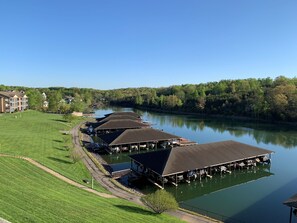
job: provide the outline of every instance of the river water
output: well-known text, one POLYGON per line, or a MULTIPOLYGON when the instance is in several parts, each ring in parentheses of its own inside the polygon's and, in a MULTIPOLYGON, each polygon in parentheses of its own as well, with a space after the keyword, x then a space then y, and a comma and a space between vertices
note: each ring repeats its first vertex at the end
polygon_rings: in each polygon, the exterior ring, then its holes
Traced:
MULTIPOLYGON (((133 110, 141 115, 143 120, 149 122, 153 128, 159 129, 199 143, 200 144, 228 140, 233 140, 266 149, 274 151, 272 155, 272 162, 270 166, 259 166, 253 169, 232 172, 231 174, 220 175, 216 175, 211 179, 204 179, 188 183, 179 184, 178 187, 167 185, 164 188, 175 196, 181 207, 202 213, 227 222, 288 222, 290 208, 282 204, 288 198, 297 193, 297 131, 296 127, 292 127, 262 123, 233 120, 210 118, 203 118, 192 115, 176 115, 133 110)), ((116 170, 129 167, 129 154, 120 154, 102 156, 116 170)), ((97 117, 101 117, 105 114, 115 111, 130 111, 133 109, 112 108, 98 110, 94 113, 97 117)), ((150 184, 141 184, 137 187, 145 193, 157 189, 150 184)), ((297 217, 293 216, 293 222, 297 222, 297 217)))

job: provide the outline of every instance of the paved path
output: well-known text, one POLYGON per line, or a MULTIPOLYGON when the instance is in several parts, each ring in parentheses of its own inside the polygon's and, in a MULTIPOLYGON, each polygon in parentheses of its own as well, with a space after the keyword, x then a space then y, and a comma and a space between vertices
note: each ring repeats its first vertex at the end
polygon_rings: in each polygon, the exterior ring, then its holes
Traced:
MULTIPOLYGON (((75 145, 75 149, 76 149, 80 152, 82 157, 83 157, 82 160, 93 177, 96 181, 100 183, 103 187, 109 191, 114 195, 120 198, 121 198, 132 201, 138 204, 143 205, 143 204, 140 200, 140 196, 135 194, 130 193, 118 187, 110 181, 110 177, 103 174, 88 156, 86 155, 81 146, 79 136, 79 130, 80 126, 75 126, 71 131, 71 133, 73 137, 73 144, 75 145)), ((88 141, 91 139, 88 139, 89 136, 83 133, 84 141, 88 141)))
POLYGON ((60 174, 45 166, 41 164, 30 158, 26 157, 19 156, 15 156, 0 154, 0 156, 16 158, 22 159, 27 161, 37 167, 54 176, 67 183, 82 189, 105 198, 116 198, 116 197, 110 194, 102 193, 87 187, 72 180, 60 174))
MULTIPOLYGON (((103 187, 110 191, 115 196, 131 201, 140 205, 145 206, 140 200, 141 194, 134 193, 130 193, 116 186, 110 181, 110 177, 103 174, 97 167, 93 162, 84 152, 81 146, 79 136, 79 130, 80 126, 77 126, 70 131, 73 136, 73 143, 78 151, 80 151, 83 157, 83 161, 96 181, 100 183, 103 187)), ((167 212, 167 213, 180 219, 190 223, 209 223, 220 222, 200 215, 196 215, 185 212, 180 210, 175 210, 177 211, 167 212)), ((91 140, 87 134, 83 134, 83 140, 87 142, 91 142, 91 140)))

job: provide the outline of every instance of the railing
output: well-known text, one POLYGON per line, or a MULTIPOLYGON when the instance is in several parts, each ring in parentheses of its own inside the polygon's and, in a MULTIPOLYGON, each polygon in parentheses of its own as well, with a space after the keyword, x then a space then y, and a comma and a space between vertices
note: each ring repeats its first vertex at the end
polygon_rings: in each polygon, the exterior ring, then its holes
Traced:
POLYGON ((230 217, 226 216, 210 211, 199 208, 191 205, 180 202, 180 207, 205 216, 216 219, 223 222, 228 223, 245 223, 245 221, 240 220, 230 217))

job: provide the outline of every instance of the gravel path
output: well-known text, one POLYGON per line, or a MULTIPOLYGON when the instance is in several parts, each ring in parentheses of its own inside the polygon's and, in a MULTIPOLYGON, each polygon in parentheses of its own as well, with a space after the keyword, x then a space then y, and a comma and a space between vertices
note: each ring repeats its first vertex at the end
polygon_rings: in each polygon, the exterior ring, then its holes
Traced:
MULTIPOLYGON (((135 194, 130 193, 118 187, 110 181, 110 177, 103 174, 88 156, 86 155, 81 146, 79 136, 79 130, 80 126, 77 126, 71 130, 71 133, 73 137, 73 143, 78 151, 80 151, 82 158, 83 156, 82 160, 91 174, 95 180, 114 195, 120 198, 121 198, 132 201, 138 204, 143 205, 143 204, 140 200, 140 196, 135 194)), ((84 141, 90 141, 90 139, 88 139, 89 136, 83 133, 84 141)))

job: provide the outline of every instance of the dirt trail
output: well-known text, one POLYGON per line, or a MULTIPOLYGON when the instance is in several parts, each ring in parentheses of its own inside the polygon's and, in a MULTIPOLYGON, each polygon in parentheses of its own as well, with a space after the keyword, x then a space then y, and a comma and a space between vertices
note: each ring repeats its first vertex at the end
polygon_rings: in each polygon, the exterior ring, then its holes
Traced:
POLYGON ((61 180, 62 180, 67 183, 82 189, 105 198, 117 198, 114 196, 109 194, 103 193, 97 191, 87 187, 72 180, 60 174, 45 166, 41 164, 30 158, 26 157, 18 156, 14 156, 2 154, 0 154, 0 156, 5 157, 17 158, 25 160, 37 167, 54 176, 61 180))

